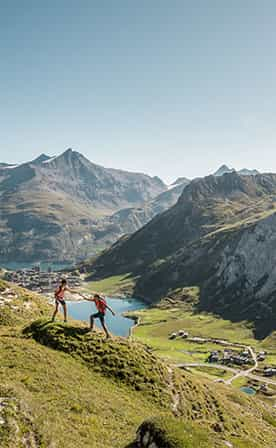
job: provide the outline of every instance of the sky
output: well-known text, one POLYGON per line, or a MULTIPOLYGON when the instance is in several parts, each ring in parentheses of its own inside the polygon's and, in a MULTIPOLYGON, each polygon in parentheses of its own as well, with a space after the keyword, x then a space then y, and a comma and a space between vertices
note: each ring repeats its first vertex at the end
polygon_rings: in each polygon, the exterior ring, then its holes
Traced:
POLYGON ((275 52, 276 30, 276 4, 275 0, 69 0, 0 0, 0 161, 16 163, 32 159, 42 153, 56 155, 71 147, 101 165, 157 175, 169 183, 179 176, 193 177, 206 175, 225 163, 238 169, 245 167, 276 172, 276 61, 275 52))

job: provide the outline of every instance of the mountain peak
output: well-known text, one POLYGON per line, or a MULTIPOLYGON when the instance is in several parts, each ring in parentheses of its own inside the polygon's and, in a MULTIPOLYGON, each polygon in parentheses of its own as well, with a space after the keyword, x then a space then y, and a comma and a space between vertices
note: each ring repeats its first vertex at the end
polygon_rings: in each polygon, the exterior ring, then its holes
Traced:
POLYGON ((236 171, 232 168, 229 168, 226 164, 223 164, 214 174, 214 176, 221 176, 225 174, 226 173, 230 173, 236 171))
MULTIPOLYGON (((59 157, 60 158, 64 159, 68 161, 76 160, 80 160, 80 159, 84 160, 85 158, 82 154, 77 151, 73 150, 72 148, 68 148, 67 150, 62 153, 59 157)), ((88 161, 91 163, 93 162, 88 161)), ((89 160, 87 159, 86 159, 87 161, 89 160)))
POLYGON ((238 173, 242 175, 256 175, 260 174, 259 171, 258 171, 255 169, 249 170, 251 169, 244 168, 238 171, 238 173))
POLYGON ((255 198, 260 196, 273 194, 275 192, 276 180, 276 174, 259 174, 258 176, 248 175, 241 175, 239 172, 235 171, 218 176, 210 175, 206 177, 195 179, 184 189, 179 201, 183 203, 187 201, 197 201, 209 199, 213 200, 229 198, 227 199, 242 197, 255 198))
POLYGON ((85 161, 88 163, 92 164, 93 163, 87 160, 82 154, 78 152, 73 150, 72 148, 69 148, 62 153, 56 156, 49 158, 51 157, 45 156, 48 158, 46 159, 42 162, 48 165, 57 164, 68 164, 70 165, 76 161, 80 161, 84 162, 85 161))
POLYGON ((176 186, 189 183, 191 181, 188 178, 184 177, 179 177, 169 186, 174 186, 172 187, 176 186))
POLYGON ((73 153, 74 152, 72 148, 68 148, 68 149, 64 151, 63 155, 69 155, 73 153))
POLYGON ((69 148, 63 152, 59 157, 66 159, 71 159, 73 154, 74 155, 76 154, 80 155, 81 154, 74 152, 72 148, 69 148))
POLYGON ((225 164, 223 164, 214 174, 214 176, 222 176, 227 173, 231 173, 236 172, 241 175, 249 176, 252 175, 256 175, 260 173, 255 169, 250 169, 244 168, 240 170, 235 170, 234 168, 230 168, 225 164))
POLYGON ((41 155, 34 159, 31 163, 34 164, 40 164, 46 162, 46 161, 50 160, 51 157, 49 156, 44 153, 41 154, 41 155))

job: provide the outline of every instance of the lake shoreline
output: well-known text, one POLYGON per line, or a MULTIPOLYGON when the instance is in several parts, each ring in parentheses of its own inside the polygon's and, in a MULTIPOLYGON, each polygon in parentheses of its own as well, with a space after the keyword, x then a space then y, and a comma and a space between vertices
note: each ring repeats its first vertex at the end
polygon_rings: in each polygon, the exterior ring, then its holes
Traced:
MULTIPOLYGON (((134 298, 129 298, 115 297, 107 297, 107 302, 117 315, 113 316, 107 311, 106 318, 107 326, 114 335, 128 338, 129 337, 133 336, 133 332, 137 325, 139 325, 139 320, 136 311, 140 311, 146 308, 147 304, 134 298)), ((67 300, 68 310, 68 315, 73 319, 81 321, 85 321, 89 320, 89 316, 96 313, 97 311, 93 303, 85 300, 75 300, 73 301, 67 300)))

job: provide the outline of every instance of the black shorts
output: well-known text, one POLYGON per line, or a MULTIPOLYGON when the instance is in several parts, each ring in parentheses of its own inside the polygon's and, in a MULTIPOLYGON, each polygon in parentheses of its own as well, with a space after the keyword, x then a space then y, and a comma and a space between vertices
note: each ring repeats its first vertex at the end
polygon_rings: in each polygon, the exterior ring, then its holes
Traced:
POLYGON ((105 314, 101 312, 97 312, 97 313, 91 315, 91 318, 99 318, 102 324, 103 323, 105 322, 105 314))
POLYGON ((60 304, 64 306, 65 304, 66 306, 66 303, 64 299, 57 299, 56 297, 55 301, 56 305, 59 305, 60 304))

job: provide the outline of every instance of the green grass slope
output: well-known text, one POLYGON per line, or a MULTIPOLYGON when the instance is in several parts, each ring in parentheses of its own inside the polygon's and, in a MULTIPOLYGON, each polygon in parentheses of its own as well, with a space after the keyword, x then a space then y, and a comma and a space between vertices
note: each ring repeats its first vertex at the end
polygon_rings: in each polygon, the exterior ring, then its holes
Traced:
POLYGON ((138 434, 138 439, 141 440, 149 434, 151 439, 153 439, 159 448, 183 448, 181 447, 190 448, 196 447, 199 448, 206 448, 210 447, 211 439, 209 431, 204 430, 200 430, 193 425, 183 421, 183 420, 172 418, 157 417, 144 422, 139 429, 138 434))
POLYGON ((169 335, 180 330, 184 330, 188 332, 191 337, 195 337, 223 339, 232 343, 237 343, 246 345, 250 345, 257 350, 264 350, 268 345, 264 346, 254 338, 254 328, 252 324, 246 321, 238 322, 234 323, 211 313, 198 313, 195 306, 198 300, 198 288, 185 288, 178 292, 173 293, 174 299, 164 300, 154 307, 139 311, 135 311, 135 315, 139 320, 139 325, 132 331, 135 338, 151 347, 155 353, 172 361, 177 363, 186 362, 204 362, 210 351, 222 349, 221 347, 211 342, 207 342, 203 344, 199 344, 180 338, 169 340, 169 335))
MULTIPOLYGON (((43 299, 35 295, 25 315, 25 291, 8 284, 11 290, 17 292, 18 309, 14 309, 15 316, 21 315, 21 319, 12 320, 12 325, 0 323, 0 446, 4 448, 104 448, 114 448, 139 447, 135 441, 137 428, 151 427, 160 442, 158 448, 186 448, 199 447, 221 448, 226 446, 224 442, 232 443, 234 448, 270 448, 276 445, 276 416, 272 408, 256 399, 249 398, 231 388, 198 378, 193 374, 175 369, 150 352, 148 348, 135 340, 118 338, 107 341, 98 333, 90 334, 76 322, 67 326, 42 319, 30 323, 36 309, 46 316, 50 312, 43 299)), ((0 314, 7 307, 9 303, 0 307, 0 314)))
POLYGON ((116 383, 93 371, 85 364, 67 354, 43 346, 30 339, 16 337, 12 334, 2 333, 0 340, 0 374, 1 394, 8 395, 1 389, 5 388, 9 393, 11 407, 4 412, 10 416, 5 426, 0 425, 2 432, 0 446, 4 448, 19 448, 30 445, 24 444, 23 438, 28 439, 33 432, 39 442, 36 446, 45 448, 52 447, 62 448, 89 447, 101 448, 106 447, 123 447, 133 440, 136 429, 143 420, 161 412, 161 408, 154 404, 140 393, 128 389, 125 385, 116 383), (17 403, 27 410, 29 417, 26 425, 26 418, 15 409, 13 403, 17 403), (17 444, 14 438, 18 432, 17 426, 20 430, 17 444))
POLYGON ((50 315, 51 311, 51 306, 49 306, 46 299, 40 295, 14 285, 0 279, 0 325, 22 325, 27 322, 36 318, 50 315))
POLYGON ((151 395, 151 397, 161 402, 164 407, 168 407, 169 400, 167 388, 168 386, 168 369, 158 358, 147 350, 144 345, 136 342, 132 342, 125 338, 114 338, 106 341, 100 333, 95 333, 91 334, 86 328, 81 328, 76 325, 65 325, 53 323, 44 320, 34 322, 24 330, 24 334, 32 336, 37 341, 52 348, 68 353, 77 358, 84 361, 92 370, 117 380, 121 384, 125 384, 138 391, 142 391, 151 395))
POLYGON ((88 281, 85 286, 85 288, 88 292, 93 291, 99 291, 105 294, 109 294, 113 296, 117 296, 117 295, 121 297, 125 295, 131 296, 133 292, 135 284, 135 279, 129 274, 121 275, 109 277, 105 279, 98 281, 88 281))
POLYGON ((239 446, 251 446, 264 447, 276 442, 276 432, 274 426, 276 415, 271 407, 267 407, 256 399, 254 401, 233 389, 198 378, 191 374, 171 368, 153 355, 144 346, 131 341, 126 341, 118 338, 104 343, 102 336, 95 334, 88 336, 86 330, 73 326, 66 327, 59 324, 54 324, 38 321, 31 324, 24 332, 43 344, 70 354, 73 358, 82 360, 92 371, 96 371, 118 383, 129 387, 130 395, 132 390, 141 391, 144 397, 148 397, 149 401, 158 405, 169 416, 174 408, 174 414, 188 422, 195 422, 201 425, 208 435, 209 429, 213 430, 214 435, 219 434, 218 440, 224 437, 235 442, 239 446), (270 420, 266 417, 270 415, 270 420))

